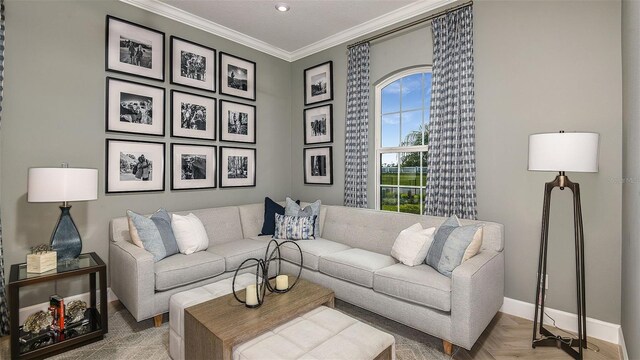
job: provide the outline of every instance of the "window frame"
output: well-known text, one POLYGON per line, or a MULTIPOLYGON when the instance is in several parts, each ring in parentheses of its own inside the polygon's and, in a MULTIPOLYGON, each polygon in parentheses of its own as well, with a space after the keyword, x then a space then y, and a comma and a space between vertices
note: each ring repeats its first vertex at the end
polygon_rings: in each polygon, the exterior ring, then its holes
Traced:
MULTIPOLYGON (((381 160, 382 154, 389 153, 428 152, 428 145, 410 146, 383 147, 382 144, 382 89, 394 82, 408 76, 420 73, 421 74, 427 72, 432 73, 432 65, 422 65, 405 69, 392 74, 388 76, 382 81, 376 84, 374 90, 374 109, 375 129, 374 136, 375 158, 375 209, 380 211, 381 191, 382 187, 381 180, 381 160)), ((400 188, 408 188, 423 189, 426 184, 422 184, 423 175, 420 175, 421 182, 421 186, 404 186, 400 185, 400 180, 398 177, 398 185, 388 187, 398 189, 397 194, 397 200, 398 208, 395 212, 400 212, 399 208, 400 200, 400 188)), ((400 96, 400 108, 399 113, 402 114, 402 96, 400 96)), ((402 119, 399 126, 399 133, 402 134, 402 119)), ((398 174, 401 168, 398 158, 398 174)), ((423 194, 420 199, 424 203, 423 194)), ((425 108, 423 102, 423 112, 425 108)))

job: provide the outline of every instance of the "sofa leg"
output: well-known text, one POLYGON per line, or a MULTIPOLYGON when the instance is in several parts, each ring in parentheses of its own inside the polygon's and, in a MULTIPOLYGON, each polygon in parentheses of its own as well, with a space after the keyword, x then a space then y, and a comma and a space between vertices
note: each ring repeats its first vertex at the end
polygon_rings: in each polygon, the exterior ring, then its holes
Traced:
POLYGON ((447 356, 451 356, 453 351, 453 344, 445 340, 442 340, 443 344, 444 352, 447 356))
POLYGON ((160 327, 162 325, 163 319, 163 314, 159 314, 153 317, 154 322, 154 326, 156 327, 160 327))

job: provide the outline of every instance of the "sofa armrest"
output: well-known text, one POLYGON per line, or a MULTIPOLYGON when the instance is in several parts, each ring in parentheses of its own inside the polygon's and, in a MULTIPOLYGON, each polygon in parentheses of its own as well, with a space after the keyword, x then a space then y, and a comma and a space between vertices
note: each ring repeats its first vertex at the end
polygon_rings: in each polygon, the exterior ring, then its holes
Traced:
POLYGON ((152 254, 145 250, 127 241, 110 242, 109 257, 110 280, 111 288, 115 294, 122 303, 128 309, 138 322, 158 314, 153 314, 154 304, 155 280, 154 263, 152 254))
POLYGON ((452 327, 451 332, 452 336, 451 343, 470 349, 501 307, 504 300, 504 253, 490 250, 484 250, 455 269, 452 275, 451 313, 452 327))

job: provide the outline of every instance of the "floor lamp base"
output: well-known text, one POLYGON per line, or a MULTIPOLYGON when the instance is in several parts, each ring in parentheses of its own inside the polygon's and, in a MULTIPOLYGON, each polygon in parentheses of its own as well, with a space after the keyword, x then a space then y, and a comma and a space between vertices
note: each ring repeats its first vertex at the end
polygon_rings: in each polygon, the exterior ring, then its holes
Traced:
POLYGON ((542 326, 540 326, 540 334, 544 336, 544 338, 538 339, 532 342, 532 348, 541 347, 555 347, 559 348, 563 350, 577 360, 581 360, 582 358, 581 352, 575 350, 574 347, 580 347, 580 340, 573 338, 564 338, 558 335, 554 334, 542 326))

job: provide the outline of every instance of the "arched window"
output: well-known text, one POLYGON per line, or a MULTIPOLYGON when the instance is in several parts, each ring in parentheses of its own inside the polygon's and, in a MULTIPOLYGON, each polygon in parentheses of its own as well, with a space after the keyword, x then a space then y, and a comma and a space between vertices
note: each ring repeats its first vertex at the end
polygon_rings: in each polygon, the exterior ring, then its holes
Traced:
POLYGON ((422 214, 423 210, 424 189, 427 180, 426 175, 428 140, 427 126, 430 118, 431 84, 432 75, 430 66, 423 66, 396 73, 375 86, 375 118, 376 122, 375 137, 376 159, 376 209, 392 211, 422 214))

